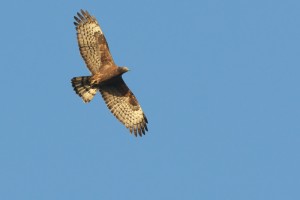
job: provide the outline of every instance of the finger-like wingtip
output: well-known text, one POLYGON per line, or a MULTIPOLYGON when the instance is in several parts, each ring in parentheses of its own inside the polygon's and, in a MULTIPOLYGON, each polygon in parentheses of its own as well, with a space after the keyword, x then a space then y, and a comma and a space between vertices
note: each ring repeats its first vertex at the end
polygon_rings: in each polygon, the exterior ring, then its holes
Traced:
POLYGON ((145 114, 143 114, 145 122, 148 123, 147 116, 146 118, 145 114))
POLYGON ((84 11, 82 8, 81 11, 82 15, 86 17, 87 15, 87 11, 84 11))
POLYGON ((77 23, 80 23, 80 19, 77 18, 77 16, 74 16, 74 20, 75 19, 77 23))
POLYGON ((137 136, 137 127, 134 127, 134 135, 137 136))
POLYGON ((77 14, 81 20, 84 20, 84 18, 78 11, 77 14))
POLYGON ((139 136, 143 137, 142 136, 142 128, 140 124, 138 124, 137 127, 139 136))

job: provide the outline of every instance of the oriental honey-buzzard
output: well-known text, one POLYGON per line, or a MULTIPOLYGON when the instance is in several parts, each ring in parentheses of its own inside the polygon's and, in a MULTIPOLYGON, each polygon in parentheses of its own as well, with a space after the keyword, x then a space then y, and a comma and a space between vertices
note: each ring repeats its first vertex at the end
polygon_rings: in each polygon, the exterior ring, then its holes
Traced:
POLYGON ((148 121, 142 109, 135 96, 127 86, 121 76, 128 71, 128 67, 119 67, 115 64, 111 55, 109 49, 106 39, 95 17, 92 16, 86 11, 81 10, 74 18, 77 32, 77 38, 80 52, 85 62, 87 67, 91 73, 91 76, 74 77, 71 81, 75 91, 82 99, 86 103, 90 102, 99 90, 107 106, 115 117, 129 129, 130 133, 138 134, 141 136, 147 131, 148 131, 147 126, 148 121))

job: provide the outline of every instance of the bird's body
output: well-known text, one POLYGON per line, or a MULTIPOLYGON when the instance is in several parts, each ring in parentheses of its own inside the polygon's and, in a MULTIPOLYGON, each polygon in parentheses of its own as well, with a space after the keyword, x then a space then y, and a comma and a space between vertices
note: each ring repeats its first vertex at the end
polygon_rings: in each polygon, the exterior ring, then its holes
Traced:
POLYGON ((113 80, 113 78, 121 76, 122 74, 127 72, 128 70, 128 68, 124 67, 117 67, 112 69, 106 68, 105 68, 98 72, 92 76, 91 77, 91 84, 94 85, 100 85, 104 84, 108 81, 113 80))
POLYGON ((99 90, 107 106, 117 119, 121 122, 132 132, 137 136, 137 132, 141 137, 147 130, 147 119, 136 98, 122 79, 122 75, 128 71, 128 67, 118 67, 114 62, 110 53, 109 48, 104 35, 96 19, 86 11, 81 10, 81 14, 77 13, 78 17, 74 17, 76 21, 75 24, 77 32, 77 36, 80 52, 86 64, 92 75, 90 76, 75 77, 71 81, 75 91, 86 103, 92 100, 98 90, 99 90))

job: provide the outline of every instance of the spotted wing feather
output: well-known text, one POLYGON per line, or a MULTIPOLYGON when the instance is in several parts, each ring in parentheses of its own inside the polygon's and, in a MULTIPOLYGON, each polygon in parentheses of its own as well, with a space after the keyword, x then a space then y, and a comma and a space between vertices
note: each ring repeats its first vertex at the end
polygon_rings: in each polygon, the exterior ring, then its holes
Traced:
POLYGON ((130 132, 135 134, 135 136, 145 134, 146 131, 148 131, 147 126, 148 121, 142 109, 134 95, 127 86, 120 76, 109 83, 100 86, 99 89, 104 100, 110 110, 118 120, 122 123, 128 128, 130 132))
POLYGON ((100 68, 106 65, 114 66, 114 62, 110 53, 109 48, 104 35, 95 17, 92 16, 86 11, 81 10, 81 13, 77 13, 77 16, 74 17, 75 21, 74 23, 76 27, 77 33, 77 38, 80 51, 81 55, 83 58, 89 70, 94 74, 98 72, 100 68))

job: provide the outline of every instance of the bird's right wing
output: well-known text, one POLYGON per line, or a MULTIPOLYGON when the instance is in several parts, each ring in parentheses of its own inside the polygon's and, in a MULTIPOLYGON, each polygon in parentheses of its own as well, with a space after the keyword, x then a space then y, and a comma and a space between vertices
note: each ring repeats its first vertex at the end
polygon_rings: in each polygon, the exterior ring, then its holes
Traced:
POLYGON ((106 84, 99 87, 100 92, 107 106, 117 119, 122 123, 129 129, 132 134, 133 131, 136 137, 138 133, 141 137, 147 130, 148 132, 147 125, 148 121, 141 107, 133 93, 132 93, 123 80, 122 77, 118 77, 106 84))
POLYGON ((74 16, 75 21, 74 23, 76 27, 77 32, 77 36, 80 52, 87 66, 91 72, 93 74, 97 73, 101 67, 107 65, 114 66, 114 62, 109 50, 109 48, 104 35, 95 17, 92 16, 86 11, 81 10, 81 13, 77 13, 78 17, 74 16))

